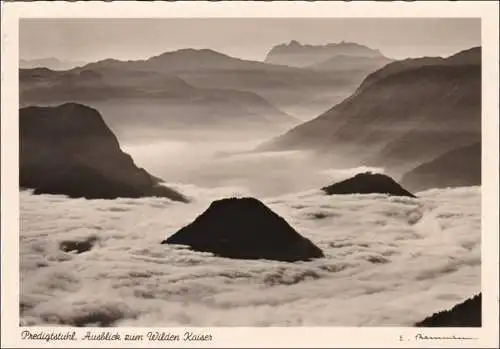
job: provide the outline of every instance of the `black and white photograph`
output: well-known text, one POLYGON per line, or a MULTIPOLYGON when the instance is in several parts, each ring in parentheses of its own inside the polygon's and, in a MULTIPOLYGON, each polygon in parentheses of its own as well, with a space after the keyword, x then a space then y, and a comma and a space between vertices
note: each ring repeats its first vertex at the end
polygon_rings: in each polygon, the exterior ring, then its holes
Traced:
POLYGON ((480 20, 472 18, 394 19, 228 19, 32 19, 20 21, 19 119, 20 161, 20 319, 27 325, 112 326, 174 325, 192 326, 481 326, 481 45, 480 20))
MULTIPOLYGON (((19 262, 18 320, 20 328, 145 328, 274 327, 437 328, 476 328, 484 326, 484 238, 485 190, 485 120, 484 51, 485 40, 481 17, 274 17, 162 17, 159 12, 157 17, 72 17, 20 18, 18 24, 18 109, 18 180, 19 262)), ((5 205, 2 192, 2 217, 5 205)))

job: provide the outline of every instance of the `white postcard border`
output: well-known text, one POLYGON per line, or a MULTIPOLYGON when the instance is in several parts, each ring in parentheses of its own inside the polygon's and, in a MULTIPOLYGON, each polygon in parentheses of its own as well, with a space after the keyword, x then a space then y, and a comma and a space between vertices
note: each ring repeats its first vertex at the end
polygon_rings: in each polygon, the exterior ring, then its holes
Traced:
MULTIPOLYGON (((1 261, 2 281, 1 286, 2 347, 230 347, 421 347, 497 347, 499 338, 498 327, 499 216, 498 185, 499 158, 498 139, 499 124, 498 109, 499 104, 498 3, 486 1, 348 2, 254 2, 248 1, 196 2, 117 2, 61 2, 40 1, 21 3, 2 3, 1 121, 1 261), (284 327, 276 328, 238 327, 192 328, 194 332, 210 333, 213 340, 196 342, 182 341, 141 341, 137 342, 115 341, 45 341, 20 339, 23 328, 19 328, 19 237, 18 136, 18 22, 20 18, 53 18, 57 17, 80 18, 226 17, 354 17, 358 18, 405 17, 478 17, 482 19, 483 101, 482 250, 483 327, 479 329, 438 328, 434 329, 374 327, 284 327), (477 340, 416 340, 418 333, 428 336, 445 337, 450 336, 473 337, 477 340)), ((28 329, 34 333, 38 330, 59 332, 76 331, 76 337, 83 337, 88 330, 96 334, 107 331, 123 334, 146 334, 150 331, 163 331, 181 335, 191 329, 182 327, 162 328, 77 328, 43 327, 28 329)))

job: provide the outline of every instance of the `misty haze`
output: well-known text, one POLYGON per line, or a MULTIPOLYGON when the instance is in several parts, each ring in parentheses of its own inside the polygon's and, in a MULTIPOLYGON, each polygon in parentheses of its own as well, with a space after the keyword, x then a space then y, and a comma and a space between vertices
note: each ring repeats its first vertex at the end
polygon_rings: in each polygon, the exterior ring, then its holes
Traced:
POLYGON ((176 19, 124 20, 22 20, 20 25, 19 116, 20 158, 20 317, 24 325, 130 326, 481 326, 481 59, 480 20, 467 19, 338 19, 176 19), (176 30, 175 38, 160 33, 176 30))

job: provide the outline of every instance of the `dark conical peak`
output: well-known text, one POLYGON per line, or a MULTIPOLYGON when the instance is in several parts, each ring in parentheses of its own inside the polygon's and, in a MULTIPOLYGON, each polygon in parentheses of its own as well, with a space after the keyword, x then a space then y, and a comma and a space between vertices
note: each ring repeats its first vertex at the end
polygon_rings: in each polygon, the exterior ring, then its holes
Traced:
POLYGON ((244 198, 227 198, 212 202, 208 209, 199 216, 192 222, 162 242, 164 244, 176 244, 190 246, 194 251, 209 252, 221 257, 240 259, 265 259, 292 262, 301 260, 305 261, 315 258, 323 257, 323 252, 309 240, 300 235, 281 217, 275 213, 260 201, 254 198, 246 197, 244 198))
POLYGON ((239 198, 234 197, 230 198, 226 198, 214 201, 209 206, 208 210, 218 210, 222 208, 226 208, 235 210, 256 209, 261 208, 267 209, 267 207, 260 201, 255 198, 251 197, 245 197, 239 198))
POLYGON ((328 195, 341 194, 385 194, 393 196, 398 196, 417 197, 412 194, 403 188, 389 176, 383 174, 368 172, 360 173, 353 177, 326 187, 322 188, 328 195))

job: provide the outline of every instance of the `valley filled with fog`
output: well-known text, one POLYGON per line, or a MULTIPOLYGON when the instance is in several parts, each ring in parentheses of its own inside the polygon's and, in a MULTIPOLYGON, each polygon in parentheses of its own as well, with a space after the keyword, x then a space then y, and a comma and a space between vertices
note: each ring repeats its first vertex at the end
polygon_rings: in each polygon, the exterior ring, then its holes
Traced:
POLYGON ((168 178, 170 182, 188 183, 203 188, 231 187, 242 188, 247 192, 258 197, 266 197, 319 188, 350 177, 357 173, 367 171, 384 172, 381 168, 360 167, 356 168, 329 167, 318 160, 316 156, 307 151, 277 151, 259 152, 252 150, 264 140, 252 139, 239 141, 230 139, 224 139, 224 134, 211 140, 173 141, 137 141, 123 144, 122 148, 133 157, 137 166, 143 167, 153 174, 162 178, 168 178))
POLYGON ((264 203, 287 220, 299 232, 323 249, 325 257, 314 261, 290 263, 265 260, 238 260, 215 257, 209 253, 194 252, 176 245, 161 245, 160 241, 192 221, 214 200, 224 197, 248 195, 244 188, 224 187, 209 189, 179 184, 175 187, 196 199, 189 205, 158 198, 103 200, 68 199, 62 196, 33 196, 28 192, 21 192, 21 234, 20 238, 21 278, 20 301, 22 322, 29 325, 120 326, 411 326, 439 309, 447 309, 481 290, 481 233, 480 188, 433 190, 420 194, 419 199, 400 198, 381 195, 326 196, 316 190, 264 199, 264 203), (79 254, 69 254, 60 250, 60 242, 85 241, 97 239, 92 250, 79 254))
POLYGON ((252 141, 154 142, 138 141, 123 145, 123 150, 131 154, 137 165, 163 178, 169 178, 166 184, 194 200, 188 204, 157 198, 102 200, 69 199, 62 196, 34 196, 27 192, 21 192, 21 318, 24 323, 33 325, 56 324, 84 326, 100 325, 127 326, 269 326, 411 326, 437 309, 448 308, 480 290, 481 240, 480 187, 432 190, 419 193, 419 199, 391 197, 384 195, 324 195, 319 188, 367 170, 384 171, 376 168, 324 168, 315 163, 306 151, 243 153, 261 142, 257 139, 252 141), (309 262, 286 263, 266 260, 249 261, 219 258, 207 253, 191 251, 181 247, 160 245, 160 241, 195 219, 212 201, 233 196, 252 196, 258 198, 283 217, 300 233, 322 248, 327 257, 309 262), (79 254, 69 254, 60 250, 60 244, 64 242, 90 241, 96 241, 90 251, 79 254))

